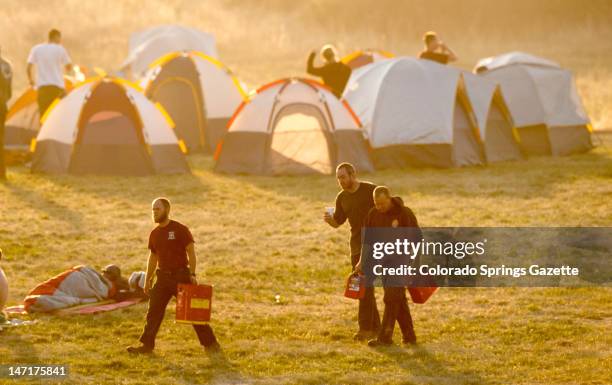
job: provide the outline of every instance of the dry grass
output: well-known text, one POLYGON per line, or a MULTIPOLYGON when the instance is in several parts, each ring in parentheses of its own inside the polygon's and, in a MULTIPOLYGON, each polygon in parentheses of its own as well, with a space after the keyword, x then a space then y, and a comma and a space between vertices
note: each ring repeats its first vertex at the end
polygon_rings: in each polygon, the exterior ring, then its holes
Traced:
POLYGON ((420 38, 424 31, 435 29, 459 54, 459 66, 470 70, 479 58, 514 50, 522 50, 553 59, 575 72, 581 95, 596 128, 612 128, 612 64, 612 3, 606 0, 579 1, 575 0, 503 1, 470 0, 459 2, 448 0, 428 1, 356 0, 349 3, 339 0, 315 0, 299 3, 280 0, 255 1, 211 0, 204 2, 193 0, 150 0, 143 6, 141 2, 112 0, 105 1, 53 0, 42 3, 34 0, 16 1, 2 0, 0 32, 3 53, 16 65, 16 89, 25 87, 24 65, 30 46, 44 39, 49 28, 57 27, 64 31, 65 42, 75 62, 90 67, 97 66, 110 70, 116 69, 126 55, 128 35, 135 30, 162 23, 175 23, 193 26, 216 35, 222 60, 252 86, 290 75, 304 75, 306 53, 329 41, 333 42, 345 53, 361 48, 382 48, 400 55, 415 55, 421 48, 420 38))
MULTIPOLYGON (((420 343, 418 349, 393 348, 374 350, 350 340, 356 325, 356 302, 342 298, 342 279, 348 272, 347 229, 333 230, 320 221, 321 211, 333 198, 337 189, 333 177, 284 178, 219 175, 211 172, 211 158, 196 155, 189 160, 195 172, 192 176, 132 178, 50 176, 32 175, 24 168, 11 168, 8 184, 0 185, 1 244, 8 256, 2 265, 11 281, 10 303, 17 303, 35 283, 80 262, 99 268, 114 261, 128 271, 144 269, 147 233, 151 228, 148 205, 153 197, 163 194, 174 200, 174 217, 192 227, 201 261, 200 276, 215 286, 213 325, 225 350, 225 356, 211 361, 200 351, 191 328, 172 324, 174 309, 170 305, 154 357, 137 359, 126 356, 122 348, 136 340, 143 323, 144 305, 101 315, 63 318, 41 316, 37 325, 16 329, 0 334, 0 363, 47 362, 70 364, 71 383, 169 383, 438 384, 606 384, 612 380, 605 364, 610 362, 611 290, 603 288, 567 289, 442 289, 426 305, 411 306, 420 343), (274 304, 274 295, 281 294, 281 305, 274 304)), ((588 154, 562 158, 545 158, 467 169, 387 171, 363 177, 390 186, 410 204, 423 226, 461 225, 466 226, 610 226, 612 187, 612 141, 607 137, 607 143, 588 154)))

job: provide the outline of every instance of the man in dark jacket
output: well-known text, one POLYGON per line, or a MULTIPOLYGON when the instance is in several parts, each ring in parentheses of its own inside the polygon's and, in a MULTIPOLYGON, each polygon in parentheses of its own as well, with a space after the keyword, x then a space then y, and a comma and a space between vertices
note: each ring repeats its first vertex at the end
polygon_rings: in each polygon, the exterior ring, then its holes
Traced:
POLYGON ((326 64, 320 67, 314 67, 314 61, 316 54, 313 50, 310 55, 307 64, 307 73, 322 78, 324 84, 330 88, 336 97, 341 98, 342 94, 351 74, 351 68, 347 65, 339 60, 335 47, 329 44, 327 44, 321 48, 321 55, 326 64))
MULTIPOLYGON (((377 186, 373 192, 375 207, 370 210, 364 222, 364 227, 372 227, 381 228, 385 227, 400 228, 415 228, 417 231, 410 231, 412 242, 419 242, 422 236, 417 220, 412 210, 405 206, 401 198, 392 196, 387 186, 377 186)), ((384 299, 385 306, 381 328, 377 338, 369 341, 368 346, 391 345, 396 319, 401 329, 404 344, 416 344, 416 338, 406 296, 405 286, 389 285, 383 280, 384 290, 384 299)), ((356 270, 360 271, 362 260, 356 265, 356 270)))
POLYGON ((6 179, 6 171, 4 159, 4 149, 5 123, 7 111, 7 104, 12 94, 12 71, 10 63, 3 59, 0 51, 0 180, 6 179))

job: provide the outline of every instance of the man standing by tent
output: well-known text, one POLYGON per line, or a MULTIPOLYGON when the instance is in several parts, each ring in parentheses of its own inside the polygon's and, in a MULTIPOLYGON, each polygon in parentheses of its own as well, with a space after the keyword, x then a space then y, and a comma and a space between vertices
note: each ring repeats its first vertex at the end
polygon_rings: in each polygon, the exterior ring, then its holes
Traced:
MULTIPOLYGON (((351 228, 350 245, 352 267, 354 268, 360 259, 361 247, 361 231, 366 215, 374 205, 373 198, 373 192, 376 186, 371 183, 358 180, 354 166, 349 163, 341 163, 336 170, 336 177, 342 190, 337 194, 334 213, 325 212, 323 220, 335 229, 348 220, 351 228)), ((376 303, 374 287, 366 288, 365 297, 359 300, 358 320, 359 330, 354 336, 354 340, 366 340, 375 336, 380 326, 380 318, 376 303)))
MULTIPOLYGON (((390 280, 386 282, 383 276, 384 296, 385 306, 381 328, 377 338, 369 341, 368 346, 391 345, 394 326, 397 319, 403 336, 403 343, 407 345, 416 344, 416 338, 406 296, 406 289, 404 285, 399 286, 395 280, 390 280)), ((399 228, 403 227, 416 229, 416 231, 410 232, 411 242, 420 242, 422 235, 417 220, 412 210, 405 206, 400 197, 392 197, 387 186, 377 186, 373 192, 375 207, 371 209, 365 219, 364 227, 382 228, 386 227, 399 228)), ((355 270, 361 272, 362 260, 357 263, 355 270)))
POLYGON ((6 179, 6 172, 4 152, 5 123, 7 111, 7 104, 11 97, 12 93, 12 69, 10 63, 3 58, 1 50, 0 51, 0 180, 6 179))
POLYGON ((51 104, 56 98, 61 97, 65 94, 64 71, 68 72, 72 71, 72 67, 71 60, 66 50, 61 44, 61 35, 60 31, 56 29, 52 29, 48 35, 48 42, 39 44, 33 47, 28 55, 27 73, 29 84, 37 89, 37 97, 39 112, 41 118, 51 104), (34 80, 32 67, 36 65, 36 81, 34 80))
POLYGON ((437 62, 441 64, 445 64, 456 61, 458 59, 454 52, 439 39, 437 33, 432 31, 430 31, 424 34, 423 39, 425 46, 424 50, 419 54, 419 58, 433 61, 437 62))
MULTIPOLYGON (((150 233, 148 246, 150 251, 145 280, 144 293, 150 295, 144 330, 140 338, 141 345, 128 347, 127 352, 136 354, 151 353, 154 348, 156 335, 163 320, 166 307, 171 298, 177 295, 178 284, 185 283, 197 284, 196 275, 196 258, 192 234, 186 226, 169 218, 170 208, 170 201, 165 198, 156 198, 152 204, 153 220, 159 225, 150 233), (151 289, 155 271, 157 277, 155 283, 151 289)), ((202 346, 210 353, 219 350, 220 348, 212 329, 208 324, 194 324, 193 327, 202 346)))
POLYGON ((314 67, 314 62, 316 54, 315 51, 311 51, 307 64, 307 73, 322 78, 324 84, 330 88, 336 97, 340 98, 349 79, 351 74, 351 68, 339 60, 338 57, 336 48, 330 44, 326 44, 321 49, 320 53, 325 63, 322 67, 314 67))

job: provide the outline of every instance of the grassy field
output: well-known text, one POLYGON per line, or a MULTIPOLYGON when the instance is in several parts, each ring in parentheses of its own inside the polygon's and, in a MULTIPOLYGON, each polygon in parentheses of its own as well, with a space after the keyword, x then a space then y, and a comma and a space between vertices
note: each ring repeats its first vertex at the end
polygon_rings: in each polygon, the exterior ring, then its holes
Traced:
MULTIPOLYGON (((603 288, 559 289, 440 289, 426 305, 411 305, 419 346, 411 349, 396 347, 374 350, 350 339, 356 327, 356 302, 342 297, 344 277, 349 273, 348 228, 332 229, 321 220, 323 208, 332 203, 338 188, 332 176, 271 178, 213 174, 211 157, 196 155, 188 158, 194 174, 187 176, 132 178, 49 176, 32 174, 23 166, 9 168, 8 182, 0 185, 0 245, 6 255, 1 265, 10 280, 10 304, 17 304, 35 284, 79 263, 98 267, 117 262, 125 272, 145 269, 152 198, 163 194, 172 200, 174 218, 190 226, 196 239, 201 281, 215 284, 213 325, 226 354, 211 360, 200 350, 192 328, 173 324, 174 306, 169 306, 154 356, 146 358, 127 357, 124 347, 135 342, 143 325, 146 304, 94 316, 63 317, 39 316, 35 325, 0 332, 0 363, 64 363, 70 365, 70 383, 110 384, 275 383, 325 384, 611 384, 612 290, 603 288)), ((460 54, 459 67, 470 69, 479 58, 517 49, 551 58, 575 72, 580 93, 596 129, 612 128, 612 3, 604 0, 468 1, 314 0, 308 2, 212 0, 206 2, 173 0, 83 2, 78 0, 24 1, 0 0, 0 46, 15 67, 15 93, 26 85, 23 68, 29 47, 42 40, 50 27, 64 31, 66 45, 76 63, 114 70, 127 53, 127 38, 132 31, 159 23, 179 23, 215 33, 221 57, 251 87, 287 75, 303 75, 306 53, 331 40, 345 53, 368 46, 411 56, 420 50, 420 35, 433 28, 460 54)), ((597 148, 588 154, 449 170, 393 170, 362 176, 366 180, 389 185, 414 210, 422 226, 612 226, 612 136, 596 137, 597 148)))
MULTIPOLYGON (((189 158, 194 172, 191 176, 134 178, 78 177, 53 177, 30 174, 26 168, 11 168, 7 184, 0 184, 0 242, 7 256, 2 265, 11 280, 10 302, 17 303, 39 281, 81 262, 98 268, 116 262, 126 271, 145 269, 147 235, 152 226, 148 208, 153 197, 164 194, 174 201, 174 218, 191 226, 197 243, 202 281, 215 284, 213 325, 224 348, 225 356, 212 361, 200 350, 190 327, 173 324, 174 308, 169 307, 153 358, 129 358, 122 349, 136 340, 143 324, 145 304, 101 315, 64 317, 40 316, 36 325, 6 331, 0 335, 1 363, 69 363, 72 383, 260 383, 553 384, 609 384, 612 378, 608 369, 611 361, 612 292, 608 289, 442 289, 425 305, 411 306, 420 343, 413 350, 397 347, 375 350, 350 340, 356 326, 356 303, 342 297, 343 279, 349 270, 346 227, 334 231, 321 221, 322 209, 332 201, 337 190, 334 177, 280 178, 218 175, 210 171, 212 160, 202 155, 189 158), (274 303, 275 294, 281 295, 281 304, 274 303)), ((612 226, 612 142, 608 142, 591 153, 563 158, 545 158, 467 169, 388 171, 362 177, 389 185, 411 205, 423 226, 469 225, 478 226, 612 226)))

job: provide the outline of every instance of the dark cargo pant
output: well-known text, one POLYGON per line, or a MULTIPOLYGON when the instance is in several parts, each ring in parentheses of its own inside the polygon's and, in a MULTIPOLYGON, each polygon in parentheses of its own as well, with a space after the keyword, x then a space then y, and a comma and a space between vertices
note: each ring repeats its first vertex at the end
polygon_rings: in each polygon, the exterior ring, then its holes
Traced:
POLYGON ((393 332, 396 320, 398 323, 403 336, 403 342, 416 343, 416 337, 410 312, 407 301, 405 287, 384 287, 384 300, 385 306, 382 323, 378 338, 381 341, 388 342, 392 342, 393 332))
MULTIPOLYGON (((190 273, 188 269, 170 272, 157 270, 157 279, 149 294, 149 301, 144 330, 139 340, 147 347, 154 348, 155 344, 155 339, 164 317, 166 307, 171 298, 177 295, 177 287, 179 283, 190 283, 190 273)), ((202 346, 210 346, 217 342, 215 336, 211 327, 207 324, 202 325, 194 323, 193 327, 202 346)))
POLYGON ((66 92, 62 88, 52 85, 46 85, 38 87, 37 92, 37 101, 39 112, 39 116, 41 119, 47 110, 56 98, 60 98, 64 96, 66 92))
MULTIPOLYGON (((374 287, 366 287, 364 298, 359 300, 358 316, 359 330, 361 332, 371 332, 376 333, 379 331, 381 323, 376 301, 374 287)), ((351 256, 352 268, 359 262, 360 254, 356 254, 351 256)))

